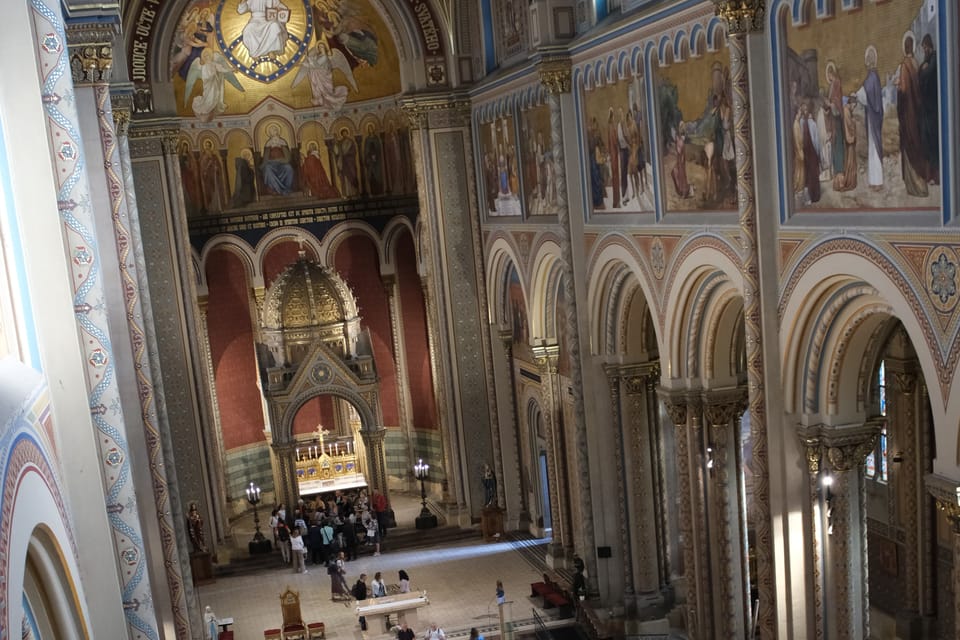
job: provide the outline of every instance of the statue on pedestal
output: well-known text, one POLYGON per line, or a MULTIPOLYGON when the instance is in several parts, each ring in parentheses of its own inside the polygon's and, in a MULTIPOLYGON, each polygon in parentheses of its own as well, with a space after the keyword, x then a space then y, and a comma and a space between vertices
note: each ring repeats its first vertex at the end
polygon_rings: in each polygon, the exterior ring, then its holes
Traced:
POLYGON ((203 525, 203 519, 200 513, 196 502, 191 502, 189 508, 187 520, 188 532, 194 553, 202 553, 208 551, 205 542, 205 537, 203 525))
POLYGON ((482 478, 481 478, 484 489, 484 507, 497 506, 496 478, 489 464, 483 464, 482 478))

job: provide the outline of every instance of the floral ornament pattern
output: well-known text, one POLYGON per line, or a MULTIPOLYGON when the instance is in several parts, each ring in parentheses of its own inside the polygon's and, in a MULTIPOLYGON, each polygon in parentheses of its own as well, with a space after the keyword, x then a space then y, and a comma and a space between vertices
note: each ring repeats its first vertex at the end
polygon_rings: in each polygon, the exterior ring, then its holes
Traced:
POLYGON ((660 237, 655 237, 651 244, 650 255, 651 265, 653 269, 654 275, 658 280, 663 278, 665 270, 665 253, 663 244, 660 237))
POLYGON ((937 260, 930 264, 931 274, 931 279, 930 290, 933 295, 938 297, 941 304, 946 306, 951 297, 956 296, 957 290, 956 276, 957 274, 957 265, 949 259, 945 252, 941 251, 937 260))

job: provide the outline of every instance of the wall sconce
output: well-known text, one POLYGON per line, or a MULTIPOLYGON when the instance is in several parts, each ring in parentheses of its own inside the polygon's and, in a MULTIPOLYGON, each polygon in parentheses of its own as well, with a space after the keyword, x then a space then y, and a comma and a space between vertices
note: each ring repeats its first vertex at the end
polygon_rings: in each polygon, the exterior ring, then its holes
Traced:
POLYGON ((831 488, 834 482, 833 476, 828 471, 821 476, 821 486, 825 507, 827 523, 827 534, 831 536, 833 532, 832 511, 833 508, 832 503, 834 497, 831 488))
POLYGON ((899 451, 894 454, 892 458, 892 462, 897 463, 897 464, 902 463, 904 459, 904 455, 902 451, 899 451))

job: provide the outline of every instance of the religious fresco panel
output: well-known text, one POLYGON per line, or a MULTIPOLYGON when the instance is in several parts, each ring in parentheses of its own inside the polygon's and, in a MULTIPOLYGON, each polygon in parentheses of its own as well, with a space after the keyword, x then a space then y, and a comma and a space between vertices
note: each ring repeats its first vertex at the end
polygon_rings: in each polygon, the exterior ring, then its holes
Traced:
POLYGON ((781 14, 781 32, 785 36, 780 71, 782 80, 781 123, 784 164, 783 185, 792 195, 791 204, 798 210, 890 209, 937 210, 941 204, 938 77, 938 6, 936 0, 902 0, 881 3, 865 2, 854 11, 837 10, 836 16, 818 18, 811 7, 797 26, 787 10, 781 14))
POLYGON ((538 105, 520 112, 520 152, 522 171, 522 181, 523 201, 528 216, 558 215, 558 207, 556 177, 552 147, 550 113, 548 105, 538 105))
POLYGON ((649 125, 646 104, 646 94, 643 76, 633 76, 584 91, 584 102, 587 179, 587 187, 593 212, 641 213, 654 211, 654 192, 652 186, 652 167, 649 161, 649 125))
POLYGON ((171 46, 168 71, 176 96, 178 115, 206 122, 221 115, 246 114, 266 98, 272 96, 292 108, 313 108, 334 115, 346 104, 400 93, 399 54, 385 24, 368 0, 195 0, 186 6, 180 18, 171 46))
POLYGON ((478 131, 485 207, 488 217, 521 216, 519 157, 517 150, 514 117, 510 115, 501 115, 491 122, 479 124, 478 131))
MULTIPOLYGON (((687 55, 681 60, 667 63, 661 62, 656 70, 656 91, 661 157, 661 181, 667 211, 732 210, 737 209, 736 169, 731 85, 728 52, 723 44, 713 51, 703 51, 698 55, 687 55)), ((716 41, 723 42, 722 36, 717 34, 716 41)))

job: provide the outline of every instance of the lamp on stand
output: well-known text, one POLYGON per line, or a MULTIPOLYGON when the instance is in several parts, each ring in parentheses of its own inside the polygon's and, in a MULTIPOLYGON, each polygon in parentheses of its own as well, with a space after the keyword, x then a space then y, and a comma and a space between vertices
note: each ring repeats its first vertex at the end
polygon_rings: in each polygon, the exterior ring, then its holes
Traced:
POLYGON ((251 555, 256 554, 269 553, 272 548, 272 543, 264 537, 260 530, 260 522, 257 507, 261 500, 261 488, 251 482, 246 489, 246 498, 249 504, 253 506, 254 512, 255 533, 252 540, 248 543, 248 550, 251 555))
POLYGON ((414 472, 415 476, 420 482, 422 507, 420 515, 416 518, 415 523, 416 529, 427 529, 437 527, 438 522, 436 515, 433 514, 426 505, 426 499, 425 482, 429 476, 429 464, 424 463, 422 459, 419 459, 417 464, 414 465, 414 472))

